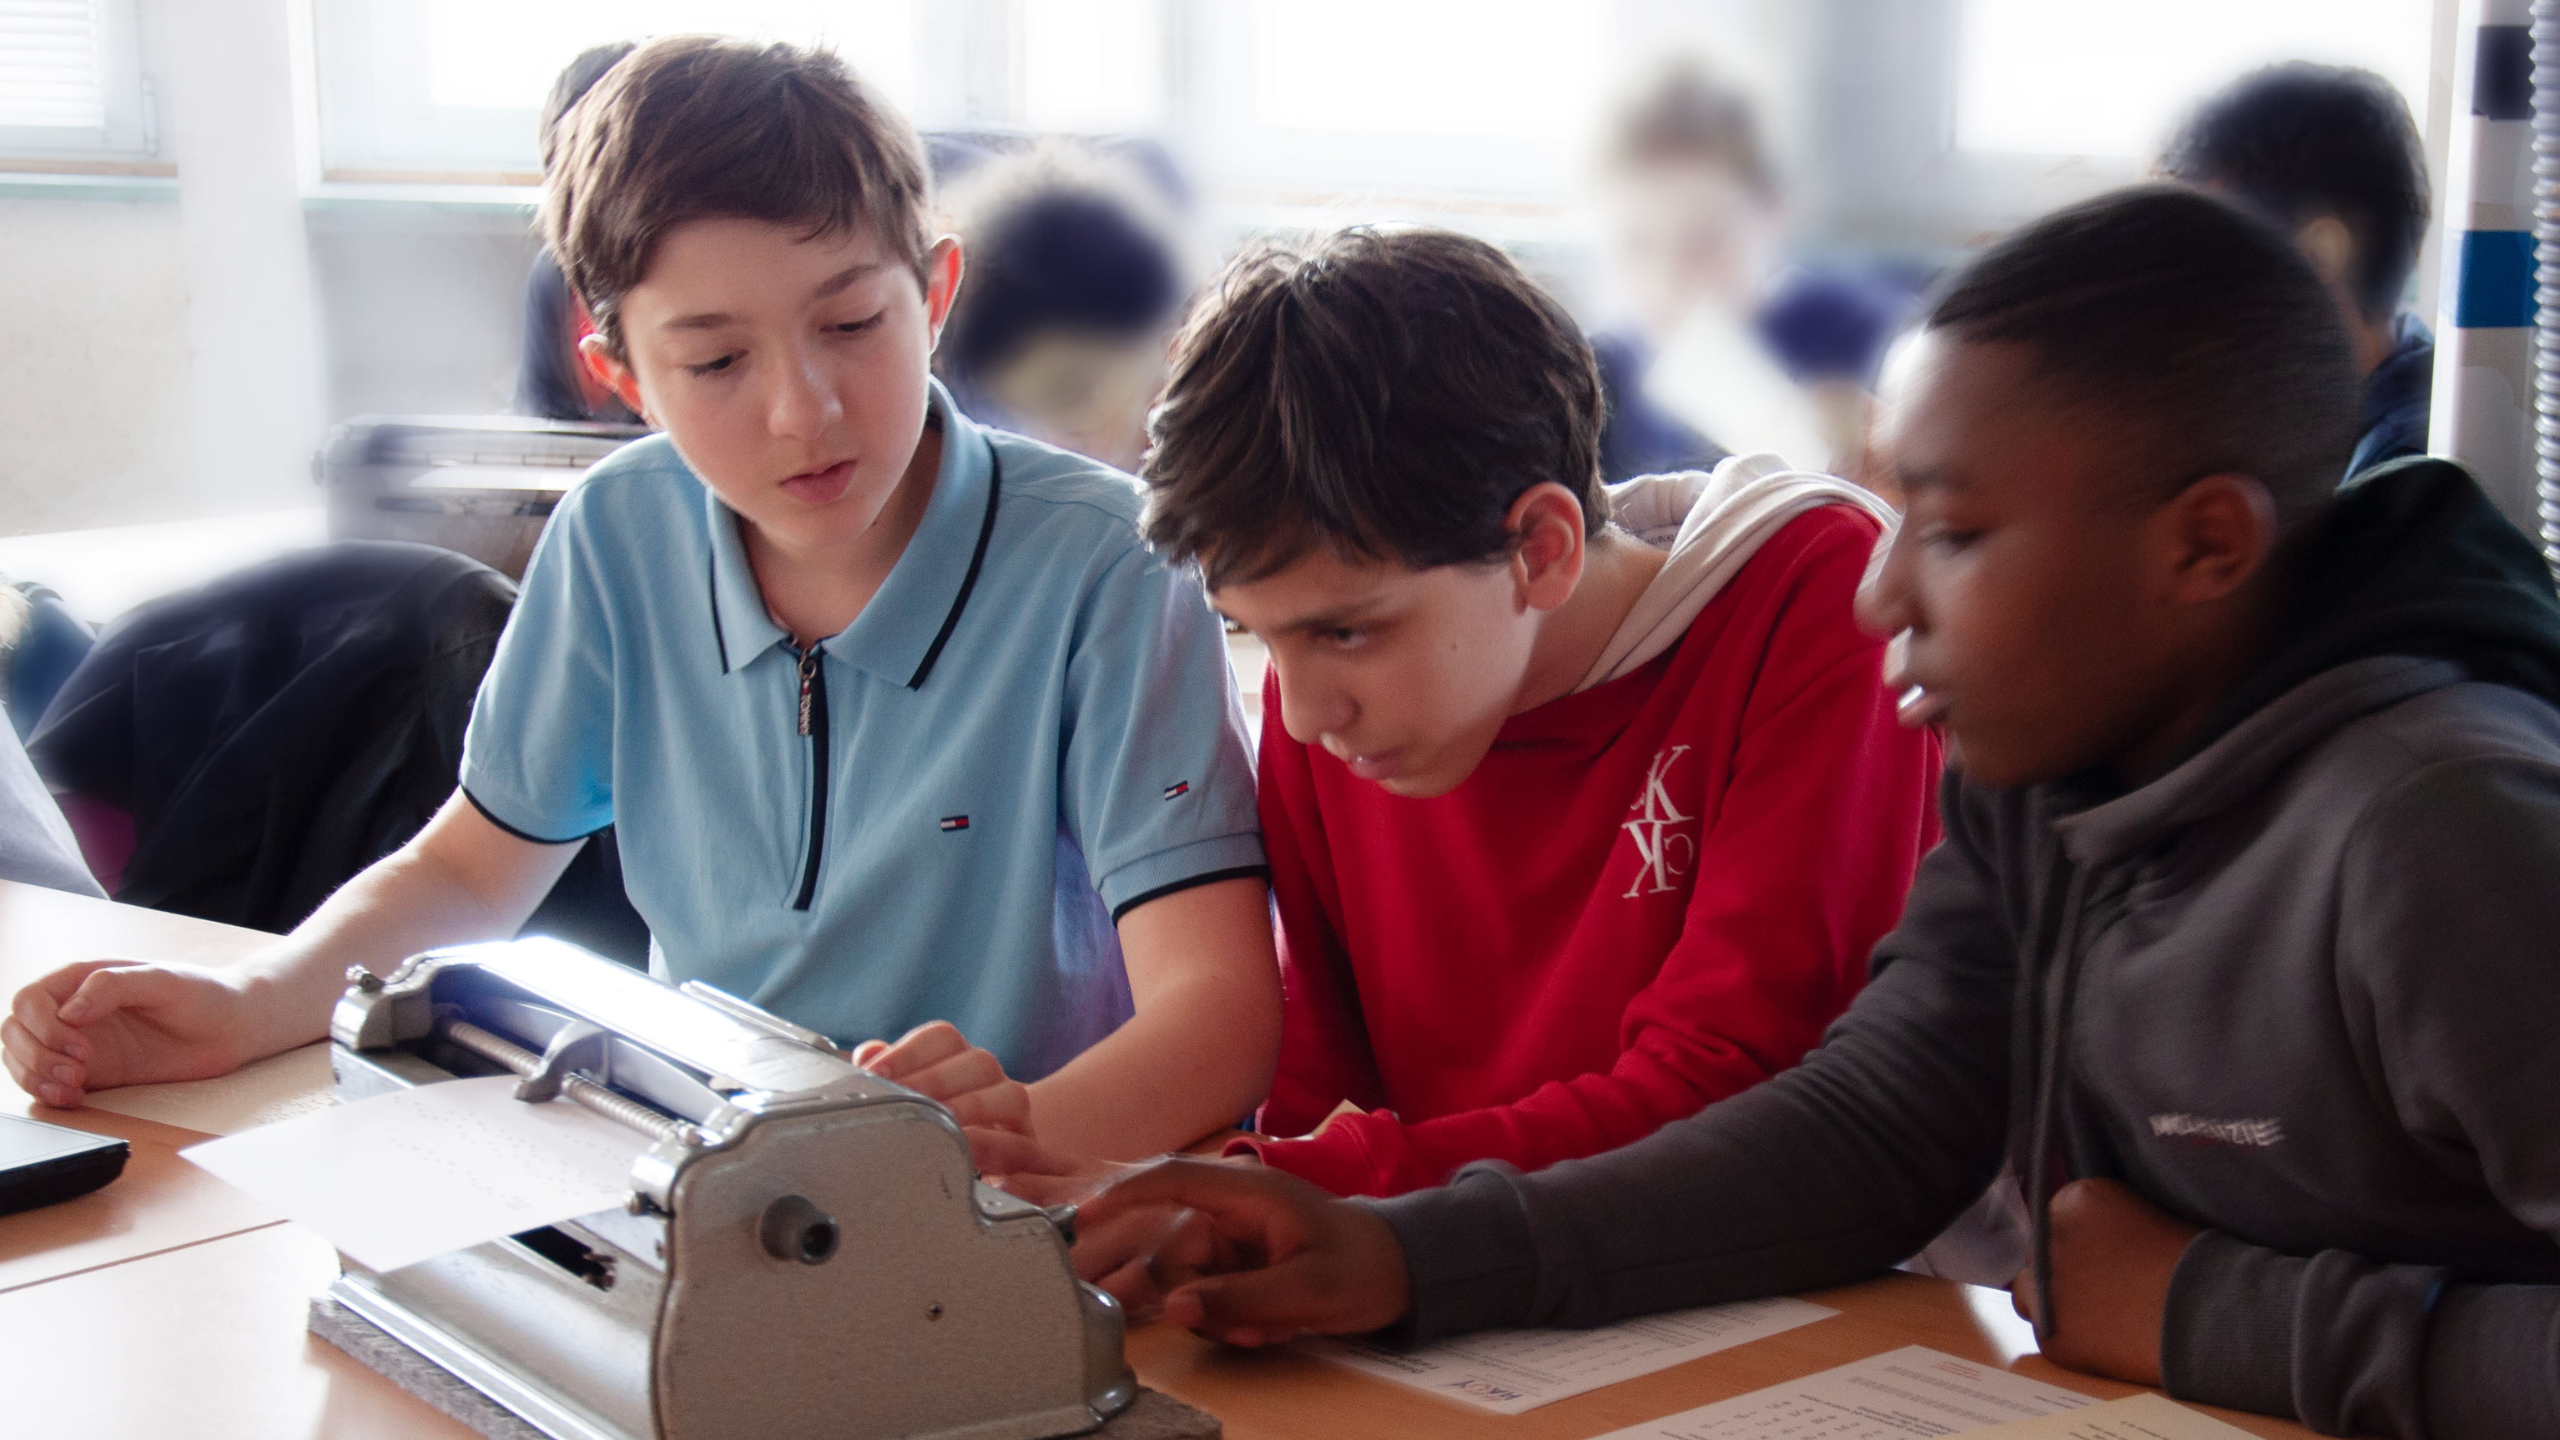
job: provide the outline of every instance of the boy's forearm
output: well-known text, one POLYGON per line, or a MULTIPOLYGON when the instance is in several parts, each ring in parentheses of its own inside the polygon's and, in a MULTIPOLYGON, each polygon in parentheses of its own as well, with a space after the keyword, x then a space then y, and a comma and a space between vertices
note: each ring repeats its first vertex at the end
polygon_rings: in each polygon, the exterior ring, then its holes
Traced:
POLYGON ((1132 1159, 1180 1148, 1244 1119, 1269 1088, 1278 1055, 1281 1001, 1265 883, 1255 876, 1210 881, 1135 905, 1119 918, 1118 929, 1135 1012, 1128 1022, 1054 1074, 1029 1086, 1035 1134, 1049 1148, 1111 1159, 1132 1159))
POLYGON ((1376 1109, 1328 1119, 1314 1135, 1248 1142, 1262 1160, 1342 1195, 1388 1196, 1440 1184, 1466 1163, 1495 1159, 1527 1172, 1623 1146, 1702 1108, 1701 1093, 1711 1102, 1770 1078, 1736 1047, 1686 1047, 1683 1054, 1653 1036, 1623 1055, 1610 1070, 1549 1083, 1516 1101, 1410 1122, 1376 1109))
POLYGON ((1252 1003, 1239 1004, 1227 988, 1212 982, 1173 986, 1143 1005, 1130 1020, 1061 1070, 1030 1086, 1034 1132, 1048 1148, 1109 1159, 1135 1159, 1185 1147, 1246 1117, 1268 1087, 1276 1043, 1270 1027, 1254 1020, 1252 1003))
POLYGON ((2283 1255, 2210 1230, 2191 1244, 2173 1282, 2161 1335, 2164 1388, 2182 1398, 2297 1419, 2324 1433, 2377 1435, 2402 1440, 2474 1440, 2542 1432, 2560 1408, 2560 1286, 2464 1286, 2441 1267, 2384 1264, 2336 1250, 2307 1258, 2283 1255))
MULTIPOLYGON (((452 815, 440 814, 421 835, 350 880, 284 938, 244 959, 236 969, 256 1031, 253 1053, 274 1053, 322 1038, 352 966, 385 974, 412 955, 441 946, 512 937, 567 862, 564 853, 553 866, 550 849, 573 854, 576 847, 527 847, 537 872, 518 876, 450 854, 458 844, 452 815)), ((469 820, 487 825, 474 811, 469 820)))
POLYGON ((1840 1283, 1872 1273, 1914 1252, 1977 1197, 1996 1172, 2007 1127, 2007 1021, 2013 972, 1988 933, 1964 933, 1964 853, 1942 850, 1925 865, 1900 951, 1806 1064, 1619 1149, 1523 1176, 1502 1167, 1468 1167, 1448 1186, 1377 1203, 1407 1249, 1415 1303, 1410 1323, 1420 1338, 1492 1326, 1586 1325, 1639 1314, 1840 1283))

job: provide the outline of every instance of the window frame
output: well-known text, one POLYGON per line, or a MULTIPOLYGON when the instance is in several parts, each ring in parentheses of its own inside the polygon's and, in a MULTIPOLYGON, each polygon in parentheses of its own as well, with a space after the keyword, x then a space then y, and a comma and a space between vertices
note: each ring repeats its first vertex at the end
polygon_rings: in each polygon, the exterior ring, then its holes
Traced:
MULTIPOLYGON (((428 22, 425 0, 302 0, 309 12, 310 83, 312 88, 313 162, 323 188, 387 185, 496 186, 528 189, 539 184, 539 164, 532 139, 538 120, 538 107, 500 108, 437 106, 427 93, 428 22)), ((915 14, 918 36, 916 63, 920 88, 930 97, 957 87, 947 83, 948 57, 936 53, 922 21, 941 0, 902 0, 915 14)))
POLYGON ((163 161, 156 82, 147 63, 146 31, 155 17, 145 13, 144 0, 95 0, 100 26, 102 83, 105 123, 96 129, 47 126, 0 126, 0 171, 24 173, 125 174, 160 175, 174 173, 163 161))

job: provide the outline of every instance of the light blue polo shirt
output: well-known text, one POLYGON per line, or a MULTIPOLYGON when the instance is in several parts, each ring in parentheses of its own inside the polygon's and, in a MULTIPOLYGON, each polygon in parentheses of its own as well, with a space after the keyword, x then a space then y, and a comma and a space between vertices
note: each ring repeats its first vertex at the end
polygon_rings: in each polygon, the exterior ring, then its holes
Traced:
POLYGON ((945 442, 927 513, 882 587, 851 626, 814 646, 804 734, 801 655, 766 610, 731 511, 699 481, 664 435, 637 441, 596 466, 561 502, 538 547, 470 719, 461 771, 464 792, 494 822, 529 839, 566 842, 615 824, 629 895, 653 932, 652 969, 672 980, 702 979, 848 1044, 947 1018, 1024 1080, 1058 1069, 1132 1012, 1113 919, 1147 900, 1217 879, 1263 873, 1251 772, 1220 627, 1192 568, 1169 566, 1139 539, 1137 483, 1087 459, 970 422, 937 384, 931 399, 945 442))

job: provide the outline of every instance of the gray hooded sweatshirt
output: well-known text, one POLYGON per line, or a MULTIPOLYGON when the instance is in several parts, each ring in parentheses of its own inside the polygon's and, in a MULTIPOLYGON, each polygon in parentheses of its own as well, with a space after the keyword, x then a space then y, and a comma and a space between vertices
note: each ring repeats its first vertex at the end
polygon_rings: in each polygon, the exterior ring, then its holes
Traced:
POLYGON ((2128 792, 2095 778, 2002 792, 1947 782, 1944 843, 1923 861, 1901 925, 1878 945, 1871 984, 1802 1066, 1630 1146, 1530 1175, 1479 1164, 1443 1188, 1374 1203, 1405 1245, 1412 1282, 1411 1338, 1496 1326, 1575 1324, 1859 1280, 1913 1253, 1979 1196, 2006 1158, 2025 1177, 2041 1250, 2043 1201, 2067 1178, 2107 1175, 2202 1228, 2176 1271, 2161 1342, 2168 1389, 2180 1397, 2297 1418, 2324 1432, 2420 1438, 2560 1436, 2560 708, 2560 610, 2538 558, 2453 466, 2424 460, 2383 472, 2341 501, 2306 551, 2297 603, 2270 658, 2168 771, 2128 792))

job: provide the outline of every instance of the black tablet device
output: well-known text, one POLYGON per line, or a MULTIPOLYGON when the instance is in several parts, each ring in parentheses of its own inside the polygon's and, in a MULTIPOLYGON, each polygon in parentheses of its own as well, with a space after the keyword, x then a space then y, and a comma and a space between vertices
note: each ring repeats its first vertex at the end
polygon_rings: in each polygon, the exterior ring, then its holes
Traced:
POLYGON ((126 1141, 9 1115, 0 1115, 0 1215, 26 1210, 70 1199, 104 1186, 121 1174, 130 1152, 126 1141))

